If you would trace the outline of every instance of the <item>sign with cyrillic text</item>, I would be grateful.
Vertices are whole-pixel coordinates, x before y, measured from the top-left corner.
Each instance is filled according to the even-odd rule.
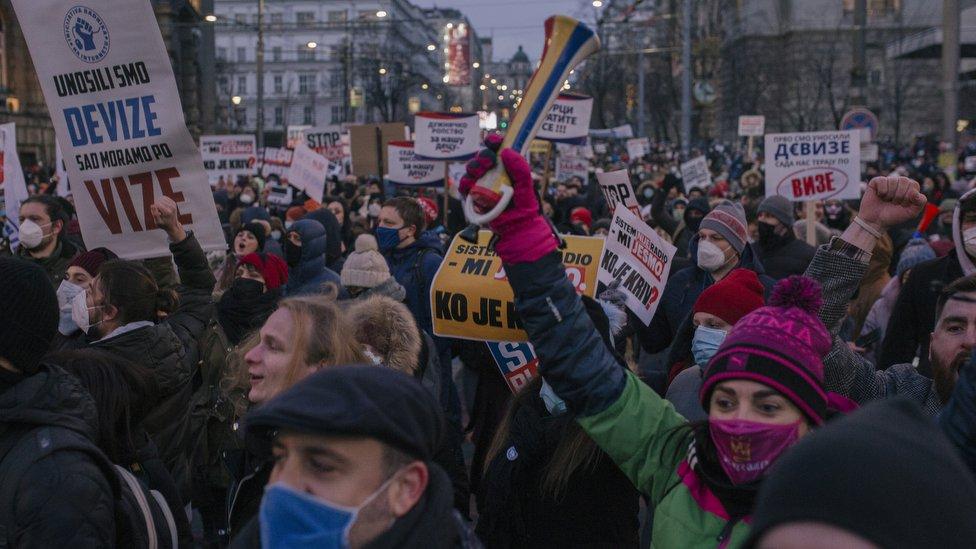
[[[615,211],[617,204],[622,204],[636,216],[640,217],[640,206],[636,199],[629,176],[628,171],[625,169],[611,172],[597,173],[597,179],[607,203],[607,209],[610,213]]]
[[[200,137],[200,148],[204,166],[211,186],[217,186],[221,180],[232,185],[236,183],[238,177],[252,175],[255,169],[257,157],[255,135],[205,135]]]
[[[570,178],[577,177],[584,183],[588,181],[590,162],[586,159],[581,157],[564,155],[560,154],[557,158],[556,162],[555,177],[556,181],[563,182],[568,181]]]
[[[389,173],[386,177],[390,182],[401,185],[439,186],[444,184],[445,170],[445,162],[418,158],[415,153],[414,142],[408,141],[391,141],[388,145]]]
[[[541,125],[536,138],[561,143],[584,144],[587,140],[593,104],[593,97],[571,93],[562,93],[558,97]]]
[[[658,307],[669,275],[670,265],[676,251],[675,247],[665,241],[648,225],[619,203],[612,220],[598,274],[598,281],[608,285],[617,279],[621,281],[619,288],[626,296],[626,305],[645,325],[649,325]]]
[[[455,161],[469,159],[476,154],[481,145],[479,121],[477,113],[454,113],[422,112],[415,116],[415,133],[414,138],[415,154],[422,159]]]
[[[765,117],[761,115],[757,115],[751,116],[747,115],[743,115],[738,117],[738,135],[746,137],[753,136],[760,136],[764,135],[765,123]]]
[[[263,153],[263,161],[261,169],[262,175],[266,178],[274,175],[280,179],[288,177],[287,173],[292,161],[293,150],[285,148],[269,147],[265,147]]]
[[[74,0],[13,0],[13,6],[26,41],[67,166],[77,212],[86,245],[90,248],[107,247],[122,257],[132,259],[170,255],[166,234],[157,228],[149,209],[162,195],[173,199],[179,208],[179,220],[187,230],[193,230],[204,250],[224,250],[226,246],[200,153],[187,129],[173,71],[150,1],[140,0],[86,0],[81,4]]]
[[[781,195],[792,201],[805,201],[835,199],[856,199],[860,197],[860,134],[856,131],[832,131],[826,132],[791,133],[787,134],[766,134],[765,139],[765,196]]]

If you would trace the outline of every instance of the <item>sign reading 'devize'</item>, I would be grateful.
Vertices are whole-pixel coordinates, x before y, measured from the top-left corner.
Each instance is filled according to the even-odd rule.
[[[386,178],[393,183],[403,185],[438,186],[444,184],[445,168],[444,162],[422,159],[416,156],[414,149],[414,142],[408,141],[391,141],[388,145],[389,173]]]
[[[311,149],[302,142],[294,150],[291,163],[287,172],[288,182],[294,187],[304,191],[308,197],[322,203],[324,193],[326,176],[328,176],[330,164],[328,160]]]
[[[475,156],[480,146],[480,131],[478,113],[452,113],[422,112],[415,115],[415,133],[414,137],[415,153],[420,158],[432,160],[465,160]]]
[[[808,201],[830,199],[857,199],[860,195],[860,134],[855,131],[832,131],[826,132],[791,133],[787,134],[766,134],[765,139],[765,196],[781,195],[792,201]]]
[[[536,138],[556,142],[578,144],[584,144],[587,140],[593,104],[593,98],[585,95],[569,93],[562,93],[557,98],[541,125]]]
[[[200,148],[205,169],[211,186],[216,186],[222,179],[227,183],[234,184],[239,176],[249,176],[254,173],[256,161],[256,150],[255,135],[205,135],[200,137]]]
[[[165,49],[151,4],[144,0],[86,0],[82,6],[75,0],[13,0],[14,9],[25,37],[64,156],[85,243],[90,248],[106,246],[122,257],[133,259],[169,255],[166,233],[157,229],[149,207],[164,195],[172,199],[179,206],[179,220],[189,230],[193,230],[204,250],[224,250],[226,245],[199,151],[186,126],[170,59]]]

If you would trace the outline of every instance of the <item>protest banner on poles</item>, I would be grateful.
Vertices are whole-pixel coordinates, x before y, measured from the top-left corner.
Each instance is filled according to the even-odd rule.
[[[556,181],[564,182],[573,177],[579,177],[584,184],[588,179],[590,162],[586,159],[581,157],[564,155],[560,154],[557,158],[556,162],[555,177]]]
[[[205,135],[200,137],[200,149],[203,162],[211,186],[216,186],[222,177],[230,184],[234,184],[239,176],[247,177],[254,174],[257,156],[255,135]]]
[[[766,134],[765,139],[765,196],[781,195],[792,201],[816,201],[830,199],[856,199],[860,197],[860,136],[858,131],[831,131],[825,132],[790,133],[786,134]]]
[[[602,191],[607,203],[607,210],[611,212],[615,211],[617,204],[622,204],[636,216],[641,217],[640,210],[640,206],[636,199],[628,173],[629,172],[625,169],[615,171],[598,173],[597,176],[598,183]]]
[[[531,342],[485,342],[509,388],[516,395],[528,382],[538,375],[538,360]]]
[[[279,178],[287,178],[287,173],[292,161],[293,154],[293,150],[285,148],[269,147],[264,147],[263,158],[261,172],[264,178],[275,176]]]
[[[300,190],[304,191],[308,197],[321,203],[323,199],[325,188],[325,182],[329,172],[329,161],[311,149],[302,142],[293,151],[291,163],[287,171],[287,177],[289,184]]]
[[[415,155],[414,142],[408,141],[392,141],[388,145],[389,172],[386,177],[390,182],[401,185],[432,186],[439,186],[444,184],[445,174],[445,162],[423,159]]]
[[[536,137],[547,141],[576,144],[582,144],[586,142],[588,136],[593,104],[593,98],[585,95],[572,93],[560,93],[539,129]]]
[[[632,213],[622,204],[618,204],[614,212],[598,274],[598,281],[608,285],[615,280],[622,281],[619,287],[626,297],[626,305],[645,325],[649,325],[658,307],[669,275],[670,266],[677,249],[663,240],[652,228]]]
[[[680,169],[685,190],[687,191],[696,188],[704,190],[710,187],[712,182],[707,160],[705,156],[700,156],[686,162],[682,163]]]
[[[157,229],[149,209],[162,195],[173,199],[179,207],[181,224],[193,231],[204,250],[225,250],[226,245],[199,150],[187,130],[170,59],[164,46],[152,5],[144,0],[86,0],[83,6],[72,0],[12,0],[26,42],[65,158],[78,216],[87,248],[106,247],[124,258],[133,259],[170,255],[166,233]]]
[[[333,163],[342,164],[346,157],[345,148],[342,137],[343,135],[340,125],[332,125],[328,126],[316,127],[304,130],[304,142],[307,146],[318,154],[326,158]]]
[[[477,113],[456,113],[422,112],[415,115],[415,126],[414,144],[416,156],[423,159],[453,161],[470,159],[475,155],[481,146],[479,120]]]
[[[430,298],[434,333],[439,336],[484,341],[500,341],[525,342],[527,337],[515,312],[513,292],[507,280],[501,260],[488,245],[491,235],[491,231],[481,230],[476,245],[455,237],[433,280]],[[596,290],[597,270],[604,243],[602,238],[565,235],[567,247],[560,251],[569,279],[579,293],[592,297]]]

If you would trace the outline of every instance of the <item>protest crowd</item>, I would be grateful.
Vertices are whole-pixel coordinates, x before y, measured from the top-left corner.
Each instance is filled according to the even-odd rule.
[[[580,118],[581,135],[546,136],[516,115],[507,133],[480,128],[477,113],[417,113],[411,122],[336,125],[326,140],[307,127],[280,147],[259,147],[254,135],[189,136],[170,66],[150,15],[152,36],[114,25],[115,46],[98,49],[89,8],[72,8],[75,53],[38,56],[38,44],[65,39],[36,32],[47,14],[17,6],[63,154],[43,164],[20,166],[12,123],[0,126],[0,547],[25,548],[610,548],[974,548],[976,540],[976,141],[950,147],[926,135],[901,144],[870,135],[873,154],[863,154],[866,132],[743,133],[736,143],[700,141],[690,148],[590,126],[589,115]],[[111,102],[78,108],[76,93],[53,93],[54,73],[128,55],[121,43],[145,56],[144,128],[109,134]],[[133,166],[98,165],[107,149]],[[116,141],[143,146],[144,153],[120,150]],[[101,101],[109,88],[78,92]],[[585,108],[577,95],[560,112]]]

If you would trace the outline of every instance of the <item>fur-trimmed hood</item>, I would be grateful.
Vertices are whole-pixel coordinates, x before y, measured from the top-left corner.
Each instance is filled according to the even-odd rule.
[[[412,315],[405,305],[383,295],[375,295],[350,302],[347,311],[347,316],[352,334],[384,365],[412,376],[418,368],[419,355],[423,344],[420,336],[420,332]]]

